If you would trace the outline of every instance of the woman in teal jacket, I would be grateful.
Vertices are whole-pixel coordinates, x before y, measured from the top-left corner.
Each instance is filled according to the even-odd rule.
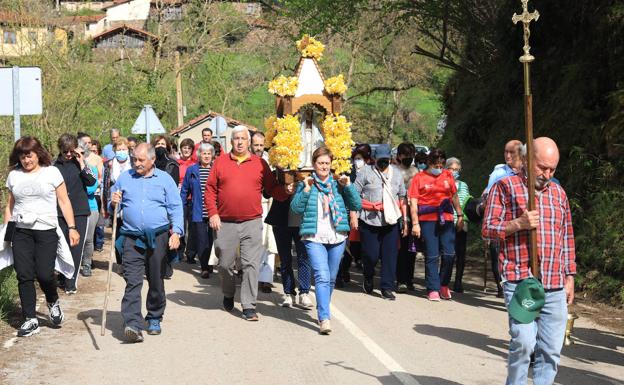
[[[291,210],[297,214],[303,215],[300,227],[300,234],[308,255],[314,273],[318,319],[321,334],[327,334],[331,333],[330,318],[330,300],[339,268],[349,230],[349,221],[348,210],[357,211],[361,210],[361,201],[359,195],[347,176],[341,176],[337,181],[332,177],[330,168],[333,157],[330,151],[325,147],[320,147],[313,153],[312,158],[314,170],[313,174],[298,185],[297,190],[291,202]]]

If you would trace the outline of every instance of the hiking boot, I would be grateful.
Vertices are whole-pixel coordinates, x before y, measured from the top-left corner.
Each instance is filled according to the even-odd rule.
[[[386,300],[390,300],[394,301],[396,298],[392,291],[390,290],[385,289],[380,291],[383,299]]]
[[[208,279],[210,276],[210,272],[207,270],[202,270],[201,274],[201,278],[206,279]]]
[[[371,294],[373,291],[374,286],[373,285],[373,278],[371,277],[364,277],[363,287],[364,291],[368,294]]]
[[[440,295],[438,291],[430,291],[428,294],[428,300],[431,301],[439,302],[440,300]]]
[[[126,338],[127,341],[133,343],[138,343],[143,342],[144,339],[141,331],[132,327],[128,326],[126,326],[124,330],[124,334]]]
[[[331,324],[329,319],[327,319],[319,322],[319,333],[323,335],[328,335],[330,334],[332,330],[331,328]]]
[[[34,334],[36,334],[40,332],[39,324],[37,318],[29,318],[21,325],[17,332],[17,336],[20,337],[28,337]]]
[[[92,272],[91,267],[90,265],[84,265],[81,274],[84,277],[88,277],[92,276]]]
[[[299,305],[304,308],[306,309],[310,309],[314,308],[314,305],[308,293],[300,293],[299,296]]]
[[[282,300],[280,304],[280,306],[285,307],[292,307],[295,302],[295,295],[289,294],[284,294]]]
[[[47,305],[49,312],[49,318],[52,323],[56,326],[60,325],[64,319],[64,314],[61,309],[59,303],[58,299],[55,303],[48,303]]]
[[[233,310],[234,306],[234,298],[224,297],[223,300],[223,306],[226,311],[230,312]]]
[[[452,297],[450,290],[448,286],[441,286],[439,295],[440,293],[441,298],[446,300],[450,300]]]
[[[397,288],[397,293],[406,293],[408,289],[406,284],[399,284]]]
[[[157,335],[161,334],[160,320],[156,319],[148,319],[147,334],[150,335]]]
[[[259,319],[255,310],[256,309],[243,309],[242,318],[248,321],[258,321]]]

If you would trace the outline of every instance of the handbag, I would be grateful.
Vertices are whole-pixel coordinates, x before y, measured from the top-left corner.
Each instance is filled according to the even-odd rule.
[[[12,242],[15,233],[16,227],[16,222],[14,221],[10,221],[5,225],[4,232],[4,236],[3,238],[4,242]]]
[[[388,224],[393,225],[397,223],[402,216],[401,210],[399,205],[392,192],[389,180],[391,180],[393,172],[390,166],[388,179],[383,173],[376,169],[382,181],[383,190],[382,193],[382,199],[384,218]]]

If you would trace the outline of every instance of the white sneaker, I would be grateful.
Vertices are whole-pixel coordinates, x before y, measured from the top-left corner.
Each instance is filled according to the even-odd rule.
[[[303,293],[299,294],[299,305],[307,309],[311,309],[315,306],[314,305],[308,293]]]
[[[18,330],[17,335],[19,337],[28,337],[34,334],[36,334],[40,332],[39,325],[37,318],[29,318],[22,324]]]
[[[64,319],[64,314],[61,309],[59,303],[58,299],[55,303],[49,303],[47,304],[49,311],[49,318],[52,323],[56,326],[60,325]]]
[[[280,305],[283,307],[292,307],[295,301],[295,296],[290,294],[284,294],[282,298],[282,301]]]

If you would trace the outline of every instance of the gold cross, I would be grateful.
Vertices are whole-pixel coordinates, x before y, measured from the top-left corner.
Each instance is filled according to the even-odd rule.
[[[531,62],[535,59],[530,53],[529,37],[530,37],[529,23],[534,20],[537,21],[540,15],[536,9],[533,13],[528,12],[528,0],[521,0],[523,10],[522,14],[516,14],[515,12],[512,18],[512,22],[515,24],[520,21],[523,23],[524,37],[524,44],[523,48],[524,54],[519,58],[520,62],[526,63]]]

